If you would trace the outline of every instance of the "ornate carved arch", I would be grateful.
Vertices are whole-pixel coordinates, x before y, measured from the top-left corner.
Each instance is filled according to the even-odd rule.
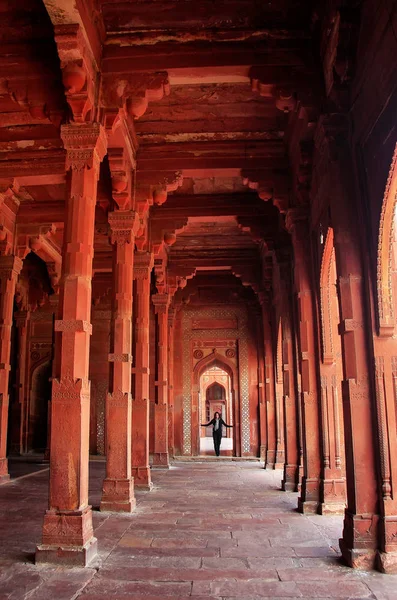
[[[193,372],[192,383],[193,397],[198,392],[199,386],[199,381],[202,374],[206,371],[215,366],[220,368],[230,376],[230,389],[233,399],[232,403],[233,423],[235,426],[233,429],[233,445],[236,456],[241,456],[241,434],[236,428],[241,426],[240,409],[239,380],[237,366],[234,362],[225,356],[215,351],[202,359],[195,365]],[[192,420],[192,445],[197,455],[199,452],[199,438],[194,435],[193,429],[195,425]],[[193,411],[195,400],[193,399]]]
[[[334,361],[334,345],[332,321],[332,287],[335,283],[332,279],[332,267],[335,261],[334,240],[334,236],[333,229],[329,226],[326,236],[322,257],[320,275],[320,308],[321,330],[321,344],[322,360],[324,364],[332,364]]]
[[[378,242],[377,269],[377,287],[379,336],[389,336],[394,333],[395,319],[394,303],[392,285],[392,272],[393,250],[394,226],[397,198],[397,143],[396,145],[385,190],[380,218]]]

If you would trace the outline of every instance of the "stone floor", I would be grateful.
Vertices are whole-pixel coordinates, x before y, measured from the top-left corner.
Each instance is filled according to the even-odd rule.
[[[338,517],[304,516],[295,512],[296,494],[280,492],[280,472],[264,471],[258,462],[213,461],[192,463],[179,462],[168,471],[153,471],[154,486],[153,492],[137,492],[137,511],[130,517],[97,513],[104,463],[93,462],[91,466],[91,501],[95,509],[94,521],[100,549],[100,560],[90,569],[72,569],[34,567],[33,560],[35,544],[39,540],[43,512],[46,506],[48,471],[36,472],[36,466],[27,467],[26,476],[0,488],[0,600],[157,600],[164,598],[203,600],[208,599],[258,600],[268,598],[364,599],[397,600],[397,576],[355,572],[338,562],[337,540],[341,531],[342,519]]]

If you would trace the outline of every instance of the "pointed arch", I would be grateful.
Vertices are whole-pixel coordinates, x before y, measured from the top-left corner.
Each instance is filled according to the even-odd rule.
[[[241,413],[239,387],[239,381],[237,365],[232,360],[215,351],[201,360],[194,366],[192,381],[192,410],[197,418],[192,418],[191,431],[192,446],[194,449],[194,454],[199,454],[198,417],[198,393],[200,385],[200,377],[206,371],[214,367],[218,367],[227,373],[230,378],[230,386],[232,397],[233,429],[233,443],[234,451],[236,456],[241,456],[241,434],[240,430],[241,424]]]
[[[377,295],[379,336],[390,336],[394,333],[395,317],[392,274],[393,270],[393,244],[394,240],[397,197],[397,144],[396,144],[383,199],[379,228],[377,263]]]

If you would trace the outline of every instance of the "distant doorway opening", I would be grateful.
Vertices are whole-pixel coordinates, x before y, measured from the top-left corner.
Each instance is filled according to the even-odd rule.
[[[200,378],[199,405],[200,415],[200,423],[208,423],[213,417],[215,412],[219,412],[223,420],[229,425],[233,425],[232,389],[230,375],[219,366],[213,365],[203,372]],[[212,426],[205,428],[201,426],[200,435],[200,454],[215,455],[214,450],[212,432]],[[223,436],[221,446],[221,455],[232,456],[234,452],[233,436],[232,429],[223,428]]]

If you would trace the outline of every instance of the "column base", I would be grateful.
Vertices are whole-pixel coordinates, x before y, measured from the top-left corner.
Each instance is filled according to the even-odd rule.
[[[283,470],[284,468],[284,463],[280,463],[276,462],[273,467],[274,470]]]
[[[275,463],[276,465],[275,455],[275,451],[269,451],[269,450],[266,452],[265,469],[274,469]]]
[[[100,509],[103,512],[124,512],[129,513],[133,511],[136,505],[136,501],[134,495],[134,479],[111,479],[107,478],[103,481],[102,500],[101,498]]]
[[[376,568],[381,572],[387,574],[397,574],[397,552],[384,552],[378,551],[376,558]]]
[[[264,446],[260,446],[260,450],[259,455],[260,460],[264,462],[266,461],[266,447]]]
[[[88,567],[98,555],[97,550],[97,538],[93,538],[82,547],[65,547],[53,545],[47,545],[41,544],[36,547],[35,564],[47,564],[77,567]]]
[[[2,458],[4,459],[0,459],[0,485],[7,483],[10,481],[10,476],[8,470],[8,462],[7,458]]]
[[[282,490],[285,491],[298,492],[298,480],[297,482],[298,474],[298,465],[292,465],[284,464],[284,474],[282,482]]]
[[[316,479],[310,479],[304,477],[302,481],[301,495],[298,500],[298,511],[304,514],[317,514],[319,505],[319,481]]]
[[[318,514],[323,515],[343,515],[345,512],[346,506],[344,502],[323,502],[318,505]]]
[[[134,481],[135,488],[151,490],[153,488],[153,484],[151,480],[150,467],[146,466],[147,467],[132,467],[132,474]]]
[[[97,540],[93,535],[91,506],[89,506],[82,510],[70,511],[59,511],[52,509],[46,511],[44,518],[42,539],[42,543],[37,546],[35,559],[37,564],[46,563],[69,566],[77,566],[84,567],[90,564],[97,555]]]
[[[154,452],[153,455],[153,461],[152,466],[155,468],[169,469],[169,457],[168,452]]]
[[[372,570],[375,565],[377,554],[376,549],[366,548],[348,548],[343,538],[339,539],[339,545],[342,555],[344,562],[350,567],[355,569],[366,570]]]
[[[284,468],[285,460],[285,452],[283,451],[278,451],[276,452],[275,461],[275,468]]]
[[[332,473],[326,473],[324,478],[320,480],[320,497],[322,501],[319,507],[319,514],[344,514],[346,506],[346,482],[345,478],[336,476],[332,477]]]
[[[304,500],[300,497],[299,499],[298,497],[298,504],[297,508],[299,513],[306,514],[317,514],[318,510],[318,502],[316,501]]]
[[[2,485],[8,483],[10,480],[10,475],[8,474],[4,474],[0,475],[0,485]]]

